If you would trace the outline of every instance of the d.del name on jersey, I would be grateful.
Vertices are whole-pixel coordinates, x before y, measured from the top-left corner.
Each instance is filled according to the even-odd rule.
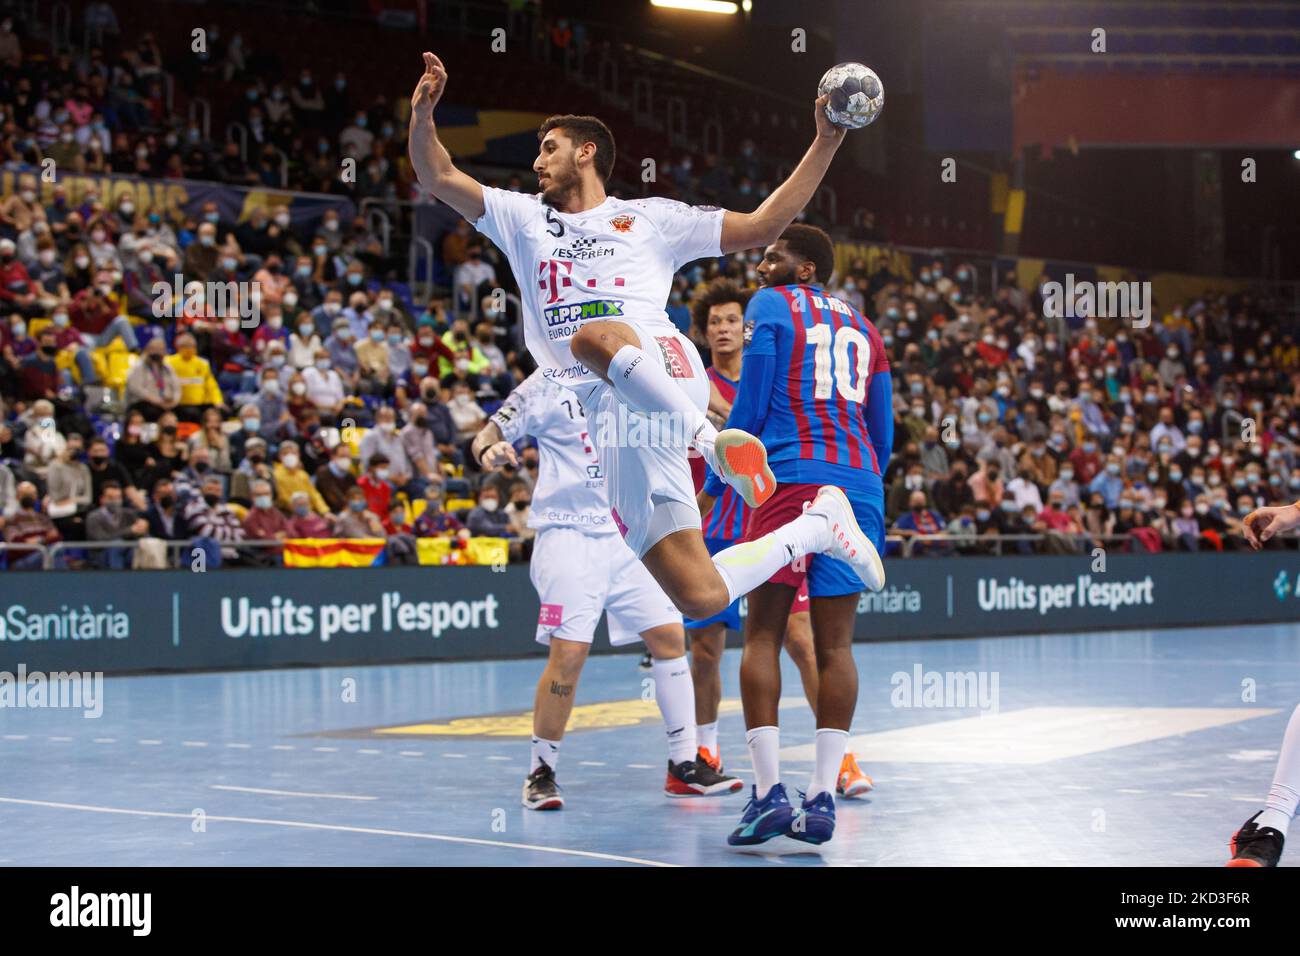
[[[549,527],[572,527],[590,534],[613,534],[618,532],[610,513],[604,478],[581,405],[570,390],[546,378],[541,367],[514,389],[490,418],[506,441],[513,443],[527,436],[536,437],[539,447],[539,465],[528,524],[539,531]]]
[[[575,214],[561,213],[541,201],[541,194],[527,194],[483,186],[484,214],[473,225],[503,249],[519,282],[523,304],[525,341],[544,377],[570,387],[599,379],[596,374],[573,358],[568,340],[588,320],[631,321],[652,334],[677,332],[665,311],[674,273],[685,264],[700,258],[721,256],[722,208],[693,206],[659,196],[626,201],[610,196],[594,208]]]

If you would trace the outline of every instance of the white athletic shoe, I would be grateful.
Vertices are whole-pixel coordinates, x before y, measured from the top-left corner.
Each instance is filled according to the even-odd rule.
[[[767,461],[766,450],[758,438],[740,429],[725,429],[717,434],[712,444],[701,441],[692,445],[703,455],[709,467],[727,484],[736,490],[750,508],[762,506],[776,490],[776,481]]]
[[[827,546],[820,553],[842,560],[850,564],[868,589],[879,592],[885,584],[885,574],[881,558],[871,541],[860,529],[849,501],[841,489],[830,485],[820,487],[814,501],[805,504],[805,512],[822,516],[827,520],[828,529]]]

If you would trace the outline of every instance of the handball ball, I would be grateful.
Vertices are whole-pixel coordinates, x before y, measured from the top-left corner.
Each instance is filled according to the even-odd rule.
[[[865,65],[855,62],[845,62],[832,67],[823,76],[818,87],[818,97],[829,94],[829,100],[825,106],[826,115],[833,124],[852,129],[862,128],[873,122],[883,109],[884,100],[883,85],[875,72]]]

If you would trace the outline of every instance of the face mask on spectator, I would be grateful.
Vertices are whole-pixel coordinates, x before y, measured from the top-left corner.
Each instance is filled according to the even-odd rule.
[[[359,273],[349,273],[347,276],[348,285],[357,286],[361,283],[363,276]]]
[[[327,372],[330,368],[330,362],[325,359],[320,359],[315,362],[316,369],[322,372]]]
[[[429,366],[425,363],[413,363],[412,368],[412,374],[417,379],[423,378],[428,372]]]
[[[1073,469],[1062,469],[1059,476],[1065,481],[1071,481],[1074,477]]]
[[[376,479],[381,482],[387,482],[390,474],[390,469],[386,467],[381,467],[376,469],[375,474]]]
[[[350,470],[350,458],[336,458],[330,461],[330,469],[337,477],[342,477],[348,474]]]
[[[202,498],[208,506],[215,507],[219,504],[221,499],[219,494],[213,493],[205,493]]]
[[[300,463],[300,459],[298,455],[290,453],[283,456],[281,460],[284,467],[290,470],[297,469]]]
[[[370,336],[371,340],[377,343],[385,341],[385,333],[381,330],[377,329],[370,332]]]
[[[306,389],[305,383],[301,382],[294,382],[291,387],[293,394],[301,396],[305,393]]]
[[[240,319],[227,319],[223,321],[223,325],[226,331],[232,335],[238,333],[240,326]]]
[[[366,503],[364,499],[354,499],[349,502],[349,506],[352,511],[359,513],[365,510],[366,506]]]
[[[300,503],[295,504],[293,509],[296,516],[302,518],[306,518],[310,511],[308,504],[299,502]]]
[[[84,269],[88,268],[90,261],[89,257],[84,255],[74,257],[74,264],[79,269]]]
[[[341,303],[330,301],[323,304],[323,310],[326,315],[333,316],[338,314],[342,308]]]
[[[272,504],[272,499],[270,495],[258,495],[253,498],[254,507],[260,509],[269,509]]]
[[[50,249],[46,249],[39,252],[37,258],[41,265],[49,266],[54,262],[55,256],[55,251]]]
[[[199,235],[199,240],[200,244],[207,247],[212,247],[215,243],[215,237],[211,235]]]
[[[480,507],[489,512],[495,512],[499,506],[498,500],[494,497],[487,497],[480,500]]]

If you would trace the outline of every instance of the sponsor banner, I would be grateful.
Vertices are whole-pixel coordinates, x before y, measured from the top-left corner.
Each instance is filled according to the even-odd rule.
[[[342,222],[349,222],[355,213],[355,206],[349,198],[324,194],[295,192],[259,187],[235,187],[206,181],[146,179],[122,174],[83,174],[58,172],[55,182],[43,181],[39,167],[10,166],[0,171],[0,196],[6,197],[17,192],[19,175],[30,174],[36,176],[39,201],[43,204],[51,203],[55,184],[65,186],[69,208],[76,208],[84,202],[89,191],[93,189],[106,210],[114,210],[123,195],[131,196],[138,211],[153,207],[177,220],[185,216],[200,216],[203,205],[210,201],[216,203],[224,223],[244,222],[254,208],[265,208],[271,213],[282,207],[290,212],[291,226],[303,235],[311,236],[327,210],[336,209]]]
[[[525,565],[489,567],[338,569],[6,573],[0,576],[0,671],[16,672],[19,665],[42,671],[123,671],[250,668],[300,665],[516,657],[545,653],[534,640],[540,607]],[[890,582],[882,592],[860,596],[856,638],[863,641],[1294,621],[1300,618],[1300,552],[1251,554],[1109,555],[1102,571],[1091,556],[922,559],[886,562]],[[602,623],[594,649],[609,650]]]

